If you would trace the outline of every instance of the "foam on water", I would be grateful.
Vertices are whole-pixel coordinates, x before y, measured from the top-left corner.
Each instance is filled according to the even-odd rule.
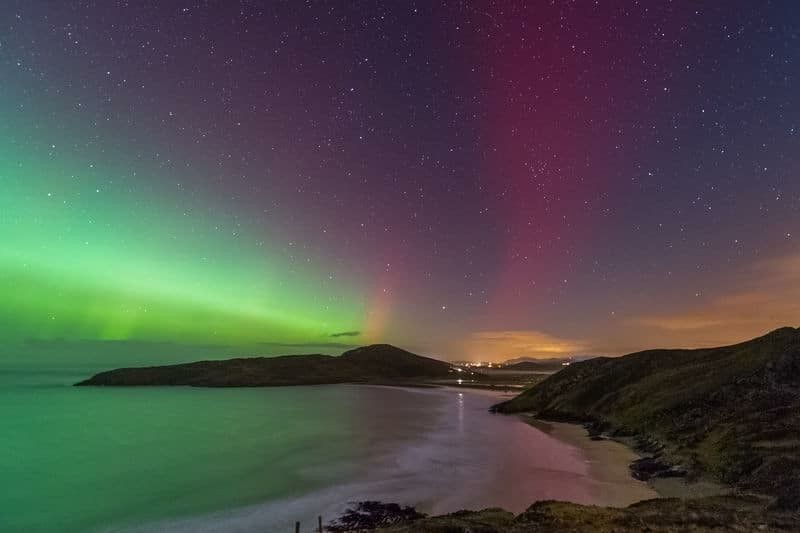
[[[519,512],[536,499],[557,498],[590,503],[592,499],[589,489],[581,484],[588,474],[587,466],[578,451],[515,419],[487,413],[487,408],[496,398],[447,390],[406,389],[407,394],[427,395],[436,418],[411,441],[377,446],[374,452],[361,458],[362,473],[354,478],[292,498],[284,498],[262,504],[180,520],[163,521],[133,528],[137,532],[169,531],[178,533],[194,531],[233,531],[237,532],[290,531],[296,519],[307,525],[309,532],[320,514],[327,521],[339,516],[350,501],[377,500],[412,505],[425,512],[434,513],[450,512],[465,508],[481,508],[498,505]]]

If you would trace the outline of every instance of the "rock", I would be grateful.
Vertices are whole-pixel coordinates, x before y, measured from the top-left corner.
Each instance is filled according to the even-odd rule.
[[[680,466],[672,465],[662,460],[657,456],[644,457],[632,462],[629,466],[632,476],[637,479],[642,481],[646,481],[652,478],[683,477],[687,476],[687,470]]]

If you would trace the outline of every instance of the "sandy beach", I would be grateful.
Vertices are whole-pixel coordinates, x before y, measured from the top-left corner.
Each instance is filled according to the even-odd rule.
[[[582,426],[574,424],[542,421],[529,416],[523,416],[524,420],[555,438],[579,449],[588,464],[594,492],[598,505],[622,507],[643,500],[663,496],[652,486],[645,482],[634,479],[630,473],[629,464],[639,458],[638,454],[622,443],[610,439],[596,440],[589,439],[586,431]]]
[[[522,418],[528,423],[556,438],[578,448],[585,454],[593,478],[599,491],[598,498],[603,501],[602,505],[615,506],[625,506],[640,500],[659,497],[670,498],[697,498],[730,493],[731,488],[708,480],[699,480],[688,484],[682,477],[654,478],[646,482],[636,480],[630,475],[629,464],[642,456],[632,449],[628,443],[612,439],[590,439],[584,427],[578,424],[544,421],[526,414]]]

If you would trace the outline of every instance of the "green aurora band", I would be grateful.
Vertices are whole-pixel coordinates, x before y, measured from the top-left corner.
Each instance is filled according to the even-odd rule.
[[[196,344],[249,345],[261,343],[319,343],[330,341],[334,332],[359,330],[364,318],[363,298],[343,281],[332,282],[325,271],[309,267],[317,263],[290,260],[275,235],[267,237],[265,231],[233,222],[193,195],[183,196],[166,188],[152,178],[141,181],[143,164],[136,175],[119,160],[107,156],[90,162],[69,143],[63,151],[39,130],[26,132],[12,126],[13,120],[3,120],[0,132],[4,140],[0,158],[0,338],[50,340],[129,340]]]

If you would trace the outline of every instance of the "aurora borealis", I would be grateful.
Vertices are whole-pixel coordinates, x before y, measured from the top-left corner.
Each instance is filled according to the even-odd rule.
[[[346,283],[329,289],[329,275],[310,264],[276,251],[264,229],[258,231],[239,221],[238,215],[215,212],[211,202],[182,198],[178,181],[165,188],[159,182],[174,173],[157,166],[135,163],[122,150],[112,157],[96,156],[67,141],[74,133],[58,127],[55,132],[24,131],[24,112],[5,115],[3,136],[12,141],[0,169],[7,194],[2,197],[2,249],[3,335],[37,339],[170,341],[186,339],[194,343],[251,344],[262,342],[317,341],[362,321],[363,307],[346,293]]]
[[[794,2],[395,2],[391,3],[175,1],[165,2],[7,1],[0,8],[0,333],[9,343],[106,341],[214,346],[278,353],[293,350],[340,352],[337,346],[383,341],[451,359],[499,359],[524,355],[615,354],[653,346],[703,346],[742,340],[800,319],[800,33],[800,11]]]

